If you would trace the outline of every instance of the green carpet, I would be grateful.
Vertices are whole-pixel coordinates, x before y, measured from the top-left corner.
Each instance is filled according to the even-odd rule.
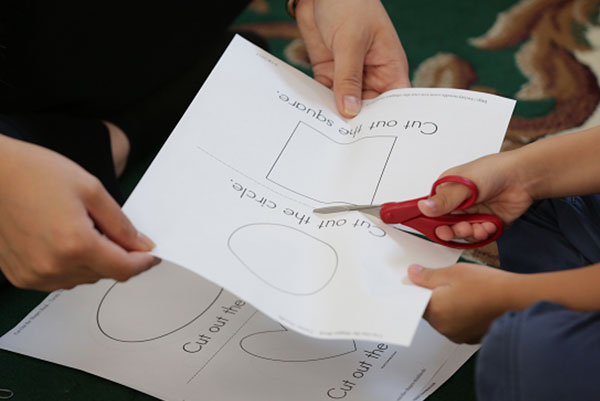
[[[512,149],[547,135],[575,128],[600,124],[600,117],[597,108],[600,92],[596,77],[600,67],[598,15],[599,1],[559,0],[518,1],[504,0],[407,1],[383,0],[385,5],[399,33],[409,59],[413,85],[464,88],[495,93],[519,99],[503,148]],[[0,350],[0,388],[10,388],[15,394],[13,400],[42,401],[95,400],[102,401],[151,400],[155,398],[82,372]],[[238,18],[234,29],[254,31],[267,39],[272,53],[309,73],[305,51],[294,22],[286,15],[282,0],[257,0]],[[42,300],[45,294],[6,287],[0,290],[0,334],[15,326],[25,314]],[[474,359],[472,359],[439,390],[428,399],[435,401],[474,401]],[[146,159],[130,167],[123,181],[123,190],[129,193],[151,160],[151,154]],[[498,263],[494,249],[490,248],[473,254],[472,258],[492,265]]]

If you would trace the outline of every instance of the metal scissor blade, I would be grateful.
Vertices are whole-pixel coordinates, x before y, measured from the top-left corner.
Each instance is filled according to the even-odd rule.
[[[313,209],[313,212],[319,214],[328,214],[344,212],[361,210],[374,209],[379,209],[381,205],[342,205],[340,206],[333,206]]]

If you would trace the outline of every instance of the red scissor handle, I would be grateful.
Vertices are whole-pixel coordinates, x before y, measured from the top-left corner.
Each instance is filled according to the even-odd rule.
[[[442,177],[435,181],[432,187],[431,192],[429,196],[430,197],[436,194],[438,186],[444,183],[451,182],[457,183],[467,186],[471,191],[471,196],[458,206],[454,210],[462,210],[468,208],[474,204],[478,196],[478,190],[476,185],[470,179],[460,176],[450,175],[448,176]]]
[[[437,217],[429,217],[422,215],[417,206],[418,201],[429,197],[423,197],[403,202],[392,202],[383,204],[381,208],[380,215],[383,222],[387,224],[402,224],[417,230],[431,239],[436,242],[449,247],[461,249],[469,249],[479,247],[494,241],[500,236],[503,230],[503,225],[501,220],[497,216],[486,214],[461,214],[457,215],[449,214]],[[466,221],[472,224],[477,223],[492,222],[496,227],[496,232],[485,240],[471,243],[467,242],[444,241],[436,235],[435,231],[437,227],[446,225],[451,226],[463,221]],[[476,185],[470,180],[466,178],[458,176],[446,176],[437,180],[433,185],[430,196],[435,195],[438,186],[444,183],[449,182],[459,183],[468,187],[471,191],[471,196],[458,206],[455,210],[462,210],[471,207],[475,202],[478,196],[478,191]]]
[[[503,229],[502,221],[496,216],[487,214],[466,214],[464,215],[446,215],[434,218],[423,216],[415,218],[404,223],[403,224],[417,230],[425,235],[429,238],[438,243],[452,248],[463,249],[470,249],[477,248],[497,240],[502,233]],[[445,241],[437,236],[435,229],[440,226],[450,226],[467,220],[470,224],[479,223],[490,222],[495,225],[496,231],[493,235],[484,240],[476,242],[467,242]]]

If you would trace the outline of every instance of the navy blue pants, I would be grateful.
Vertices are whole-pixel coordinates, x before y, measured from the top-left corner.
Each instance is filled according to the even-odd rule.
[[[535,304],[525,310],[508,312],[496,320],[483,340],[477,361],[476,376],[478,401],[505,401],[600,400],[600,312],[575,312],[559,304],[544,301]],[[522,273],[544,272],[575,268],[600,262],[600,195],[545,200],[536,203],[506,231],[498,242],[501,266],[506,270]]]

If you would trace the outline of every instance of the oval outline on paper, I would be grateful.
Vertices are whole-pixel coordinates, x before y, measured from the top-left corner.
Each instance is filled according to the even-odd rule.
[[[205,309],[191,320],[176,328],[166,333],[149,338],[138,340],[130,340],[118,338],[109,334],[104,330],[100,321],[100,312],[103,304],[109,294],[119,282],[115,282],[106,292],[103,296],[98,306],[96,313],[96,321],[98,328],[104,336],[115,341],[125,343],[140,343],[154,341],[166,337],[179,331],[190,325],[207,312],[216,302],[222,294],[224,289],[221,288],[215,297]]]
[[[294,227],[291,227],[283,224],[273,223],[251,223],[239,227],[229,236],[227,244],[229,249],[242,265],[252,273],[257,278],[270,287],[276,290],[290,295],[299,296],[308,296],[316,294],[325,288],[333,279],[338,269],[339,259],[337,251],[329,244],[320,239]],[[295,292],[283,289],[276,286],[263,278],[250,267],[244,261],[234,250],[231,243],[232,238],[241,230],[252,226],[272,226],[281,227],[293,230],[321,243],[331,250],[335,259],[335,265],[333,268],[331,273],[325,283],[315,290],[308,292]]]

